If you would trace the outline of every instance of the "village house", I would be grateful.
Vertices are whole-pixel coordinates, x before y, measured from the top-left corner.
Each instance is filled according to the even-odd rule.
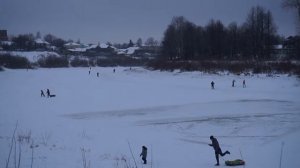
[[[0,41],[8,41],[7,30],[0,30]]]

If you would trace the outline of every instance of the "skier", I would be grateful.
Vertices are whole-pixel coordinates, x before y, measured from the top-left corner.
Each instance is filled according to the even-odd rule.
[[[232,83],[232,87],[236,86],[235,85],[235,80],[233,80]]]
[[[243,88],[247,87],[246,86],[245,80],[243,80]]]
[[[143,146],[142,147],[142,151],[140,155],[141,157],[142,155],[142,160],[145,162],[142,164],[147,164],[147,159],[146,161],[147,153],[147,147]]]
[[[211,84],[211,88],[214,89],[214,82],[212,80]]]
[[[42,89],[41,91],[41,97],[45,97],[45,95]]]
[[[47,92],[47,96],[49,99],[50,95],[50,90],[48,88],[47,90],[46,94]]]
[[[215,151],[215,155],[217,162],[218,163],[214,165],[219,166],[219,155],[223,156],[227,154],[230,154],[229,150],[228,152],[227,150],[224,154],[222,151],[216,138],[212,136],[210,136],[210,139],[212,142],[213,143],[208,145],[213,147]]]
[[[115,73],[115,69],[113,69],[113,73]]]
[[[97,77],[99,77],[99,72],[97,72]]]

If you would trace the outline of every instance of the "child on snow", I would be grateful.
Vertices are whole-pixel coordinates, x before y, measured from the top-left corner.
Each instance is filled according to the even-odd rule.
[[[142,147],[142,151],[140,155],[141,157],[142,155],[142,160],[145,162],[142,164],[147,164],[147,159],[146,161],[147,153],[147,147],[143,146]]]

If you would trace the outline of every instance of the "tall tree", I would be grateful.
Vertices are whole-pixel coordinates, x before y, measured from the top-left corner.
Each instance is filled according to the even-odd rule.
[[[232,60],[233,59],[237,59],[238,57],[237,58],[238,52],[238,27],[236,22],[233,22],[229,24],[227,30],[228,28],[227,33],[227,39],[226,37],[227,47],[228,45],[227,50],[228,58]]]
[[[167,29],[164,34],[164,37],[162,43],[162,55],[164,59],[170,60],[174,60],[176,57],[177,51],[176,36],[176,30],[174,26],[175,25],[169,25]]]
[[[28,51],[36,49],[35,43],[34,39],[35,39],[33,34],[25,34],[23,35],[19,35],[16,37],[15,37],[12,39],[17,49],[28,50]]]
[[[44,36],[44,40],[49,43],[52,44],[53,42],[56,38],[55,36],[51,34],[48,34]]]
[[[41,39],[41,33],[38,31],[36,34],[35,38],[37,39]]]
[[[208,52],[209,56],[213,59],[222,59],[225,52],[225,42],[226,33],[224,25],[219,21],[211,20],[207,26],[206,27],[206,31],[208,47]]]
[[[145,41],[145,45],[148,46],[153,47],[158,46],[158,41],[153,38],[154,37],[150,37]]]
[[[141,47],[143,43],[141,38],[138,38],[137,42],[136,43],[137,46],[140,47]]]
[[[128,47],[133,47],[134,45],[134,44],[131,39],[128,44]]]
[[[270,52],[271,48],[274,43],[272,40],[275,35],[276,37],[276,26],[274,22],[273,21],[272,15],[270,11],[266,11],[263,7],[257,6],[251,9],[249,14],[248,15],[246,22],[244,25],[245,31],[245,33],[249,33],[248,34],[244,40],[248,40],[248,45],[249,51],[252,58],[257,59],[266,59],[270,57]],[[249,53],[245,54],[248,55]]]

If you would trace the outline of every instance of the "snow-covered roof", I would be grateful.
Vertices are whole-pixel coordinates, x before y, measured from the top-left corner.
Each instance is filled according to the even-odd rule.
[[[86,48],[88,49],[92,49],[97,47],[99,45],[93,44],[90,45]]]
[[[9,46],[13,44],[13,42],[9,41],[0,41],[0,44],[5,45],[9,45]]]
[[[78,52],[84,52],[89,49],[97,48],[98,47],[102,48],[106,48],[110,47],[106,44],[102,43],[97,45],[98,44],[91,44],[88,46],[81,47],[81,45],[77,43],[70,44],[68,43],[64,45],[73,46],[78,46],[78,47],[70,49],[68,49],[69,51]]]
[[[125,54],[132,55],[135,51],[136,50],[140,48],[138,47],[130,47],[126,49],[118,49],[118,52],[116,53],[121,54]]]
[[[131,47],[127,48],[127,54],[133,54],[135,51],[136,50],[140,48],[138,47]]]
[[[110,47],[106,44],[102,43],[98,46],[101,48],[107,48]]]
[[[74,42],[70,42],[63,45],[67,46],[80,46],[80,44]]]
[[[34,41],[38,44],[44,44],[48,45],[49,43],[41,39],[37,39]]]
[[[84,52],[88,49],[86,48],[75,48],[73,49],[68,49],[69,51],[76,52]]]

